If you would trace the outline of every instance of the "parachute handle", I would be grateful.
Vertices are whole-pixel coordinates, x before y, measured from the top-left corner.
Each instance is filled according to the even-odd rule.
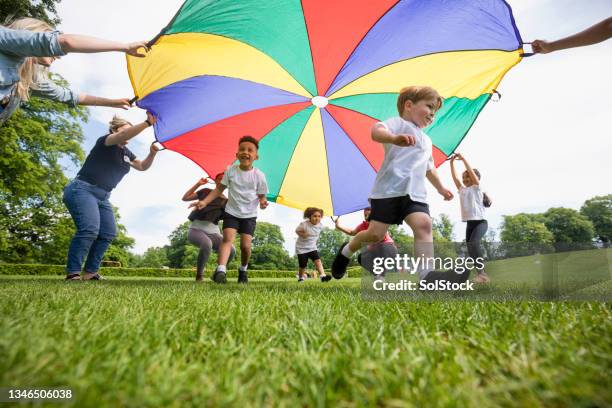
[[[532,52],[521,53],[520,56],[520,57],[527,58],[525,57],[530,57],[536,54],[533,52],[533,48],[532,47]],[[531,42],[523,42],[522,45],[530,45],[533,43]]]

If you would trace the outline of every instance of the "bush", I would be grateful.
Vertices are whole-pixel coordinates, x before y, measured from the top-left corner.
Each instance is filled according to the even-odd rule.
[[[195,269],[189,269],[134,268],[113,267],[102,267],[100,273],[105,276],[142,277],[165,277],[172,278],[181,277],[190,278],[195,277]],[[25,264],[0,264],[0,275],[65,275],[65,265]],[[258,278],[294,278],[297,272],[297,270],[249,270],[249,277]],[[361,277],[361,267],[349,268],[348,277]],[[228,270],[227,276],[230,278],[237,277],[237,270]],[[205,273],[210,274],[211,270]]]

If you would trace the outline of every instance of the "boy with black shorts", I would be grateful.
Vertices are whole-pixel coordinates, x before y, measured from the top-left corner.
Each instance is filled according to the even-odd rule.
[[[446,200],[452,200],[453,193],[442,185],[434,165],[431,139],[421,129],[430,125],[442,104],[442,99],[435,89],[425,86],[411,86],[401,90],[397,102],[399,116],[374,124],[371,131],[373,140],[383,144],[385,155],[369,198],[371,203],[370,223],[367,230],[357,233],[350,241],[341,247],[332,265],[332,275],[338,280],[345,275],[351,256],[365,244],[383,241],[390,224],[401,224],[405,221],[413,231],[415,246],[415,257],[422,256],[424,260],[433,259],[433,247],[432,224],[426,199],[425,179],[427,179]],[[419,263],[418,271],[420,279],[424,279],[433,270],[432,261]]]
[[[267,182],[263,172],[253,166],[253,162],[258,159],[258,141],[250,136],[244,136],[239,141],[239,146],[236,154],[239,164],[235,164],[228,167],[220,184],[202,200],[191,205],[201,209],[205,207],[222,193],[227,187],[228,191],[228,198],[223,219],[223,241],[219,248],[218,265],[212,277],[213,281],[220,283],[226,283],[226,267],[236,233],[240,234],[241,260],[238,276],[238,283],[248,283],[247,268],[251,253],[251,243],[256,226],[257,207],[264,209],[269,205],[266,196],[268,192]]]

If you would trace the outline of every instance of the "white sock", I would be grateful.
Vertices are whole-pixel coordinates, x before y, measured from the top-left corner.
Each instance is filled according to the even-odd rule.
[[[217,267],[217,271],[224,272],[225,274],[226,270],[226,266],[224,265],[218,265]]]
[[[353,255],[355,253],[351,251],[348,244],[344,246],[341,252],[341,254],[350,259]]]
[[[248,264],[246,265],[241,265],[239,268],[239,270],[244,272],[247,271],[248,265]]]

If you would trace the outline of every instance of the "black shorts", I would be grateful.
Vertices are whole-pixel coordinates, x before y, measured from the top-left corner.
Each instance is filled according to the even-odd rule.
[[[301,254],[297,254],[299,267],[300,269],[306,268],[309,259],[313,261],[313,262],[320,259],[320,257],[317,250],[315,250],[310,252]]]
[[[245,234],[253,236],[256,228],[256,217],[248,218],[239,218],[227,213],[224,213],[223,218],[223,229],[229,228],[236,229],[239,234]]]
[[[411,213],[422,212],[429,215],[429,209],[428,204],[414,201],[407,195],[405,196],[377,199],[370,199],[371,205],[370,221],[374,220],[386,224],[394,224],[401,225],[406,217]]]

